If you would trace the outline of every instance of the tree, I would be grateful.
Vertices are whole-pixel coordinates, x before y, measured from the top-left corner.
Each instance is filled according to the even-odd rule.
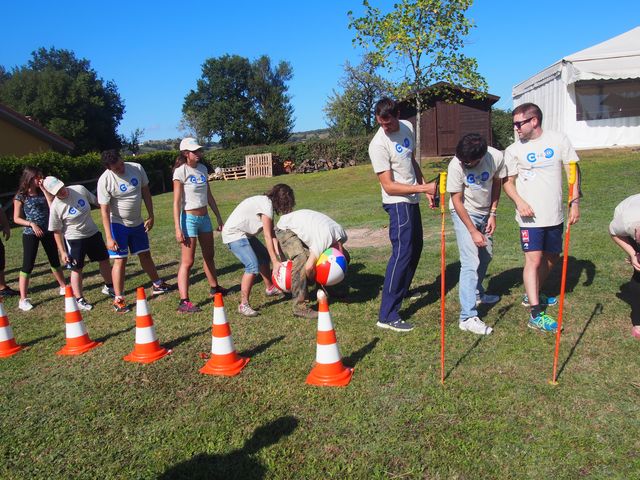
[[[145,130],[137,127],[134,131],[130,132],[128,136],[121,136],[120,139],[123,148],[129,151],[134,157],[140,150],[140,142],[143,136],[144,136]]]
[[[504,110],[496,108],[492,108],[491,115],[491,121],[493,141],[493,146],[501,150],[503,150],[515,141],[512,115],[511,110]]]
[[[120,139],[117,133],[117,127],[121,120],[125,109],[115,84],[111,81],[106,82],[92,69],[88,60],[78,59],[72,51],[66,50],[41,48],[32,53],[32,59],[24,66],[15,68],[10,72],[4,72],[0,79],[0,101],[26,116],[31,117],[45,127],[76,144],[75,153],[81,154],[91,151],[119,147]]]
[[[347,61],[344,68],[345,72],[344,76],[339,83],[343,93],[339,93],[334,90],[332,95],[330,96],[324,109],[332,134],[342,136],[354,136],[368,134],[374,131],[376,125],[374,110],[376,101],[383,96],[389,95],[392,88],[391,84],[376,73],[378,66],[374,61],[372,55],[365,55],[359,66],[353,66]]]
[[[203,65],[201,78],[197,81],[197,88],[188,92],[183,105],[183,125],[190,127],[196,134],[199,139],[210,141],[214,135],[219,136],[222,147],[230,147],[266,143],[274,143],[286,141],[293,126],[293,112],[286,83],[292,78],[292,68],[288,62],[281,62],[276,68],[272,68],[269,56],[262,56],[252,63],[245,57],[225,55],[218,58],[207,59]]]
[[[404,69],[403,80],[397,91],[399,97],[411,97],[415,99],[416,113],[416,149],[420,157],[420,124],[423,101],[421,94],[430,84],[441,82],[482,92],[486,92],[487,86],[485,80],[477,71],[477,63],[475,59],[463,55],[464,38],[473,26],[465,15],[473,0],[398,0],[391,12],[384,14],[378,9],[371,6],[368,0],[362,1],[367,13],[363,16],[356,19],[351,11],[347,13],[350,20],[349,27],[355,30],[354,44],[359,45],[370,51],[375,61],[386,66],[389,70]]]

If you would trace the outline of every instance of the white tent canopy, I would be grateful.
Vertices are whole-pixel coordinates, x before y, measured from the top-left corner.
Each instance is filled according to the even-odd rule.
[[[612,116],[608,118],[590,118],[577,111],[576,90],[576,82],[588,81],[601,82],[616,80],[630,80],[629,86],[640,93],[640,26],[606,41],[563,58],[554,64],[514,87],[512,91],[514,106],[527,102],[536,103],[542,109],[544,116],[543,127],[552,130],[558,130],[567,133],[577,148],[592,148],[613,146],[640,145],[640,114],[632,116]]]

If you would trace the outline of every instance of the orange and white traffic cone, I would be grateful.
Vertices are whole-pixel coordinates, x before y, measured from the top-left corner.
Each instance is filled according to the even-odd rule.
[[[317,294],[318,304],[318,321],[317,344],[316,363],[307,377],[306,382],[308,384],[322,386],[345,386],[349,384],[353,373],[353,368],[348,368],[343,365],[329,309],[327,296],[323,290],[319,290]]]
[[[171,353],[171,351],[160,346],[155,330],[153,319],[149,311],[144,287],[137,288],[136,317],[136,329],[134,350],[128,355],[124,357],[125,361],[144,363],[151,363]]]
[[[5,311],[2,298],[0,298],[0,358],[9,357],[17,353],[25,347],[17,344],[14,338],[12,329]]]
[[[233,376],[238,374],[246,365],[250,360],[249,358],[241,357],[236,352],[231,333],[230,327],[226,319],[223,300],[221,293],[216,293],[214,297],[213,319],[212,330],[212,345],[210,358],[204,367],[200,369],[200,373],[212,375],[216,375]]]
[[[101,342],[92,341],[89,336],[81,314],[78,308],[76,300],[73,294],[71,286],[67,285],[65,288],[65,317],[66,345],[56,353],[59,355],[79,355],[101,345]]]

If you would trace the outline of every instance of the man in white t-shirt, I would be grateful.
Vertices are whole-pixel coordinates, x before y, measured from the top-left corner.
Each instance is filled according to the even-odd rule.
[[[413,325],[400,318],[399,311],[403,300],[407,295],[421,255],[423,243],[423,232],[419,204],[419,194],[426,194],[432,207],[436,187],[435,182],[427,183],[414,156],[415,140],[412,124],[405,120],[399,120],[399,108],[396,102],[388,98],[382,98],[375,106],[376,121],[381,126],[370,143],[369,148],[370,159],[381,186],[383,207],[389,216],[389,236],[392,246],[392,253],[388,263],[383,286],[381,304],[377,326],[401,332],[412,331]]]
[[[502,180],[506,175],[502,152],[488,146],[485,138],[478,134],[472,133],[461,138],[456,147],[456,154],[449,164],[446,189],[450,194],[449,206],[460,256],[460,264],[459,297],[461,308],[458,325],[461,330],[487,336],[493,331],[479,318],[477,308],[478,304],[494,304],[501,300],[499,296],[485,293],[482,283],[492,256],[493,237],[496,227],[496,213],[502,185]]]
[[[342,226],[323,213],[307,209],[300,209],[281,216],[278,222],[275,232],[280,246],[286,257],[293,261],[291,289],[293,304],[293,312],[295,316],[312,319],[318,316],[317,312],[308,307],[308,297],[307,282],[314,283],[316,274],[315,268],[317,260],[324,251],[330,247],[334,247],[343,253],[348,259],[348,253],[343,245],[347,240],[347,235]]]
[[[614,212],[614,217],[609,226],[609,232],[613,240],[628,256],[628,261],[633,268],[633,274],[631,280],[621,288],[621,298],[630,303],[631,307],[632,334],[636,339],[640,339],[640,193],[627,198],[617,205]]]
[[[563,218],[562,171],[569,175],[569,163],[580,160],[565,134],[542,130],[542,112],[536,104],[524,103],[513,110],[513,124],[519,139],[505,150],[505,162],[508,177],[504,184],[505,193],[514,201],[516,208],[516,218],[520,227],[521,246],[525,256],[523,279],[526,292],[523,304],[530,307],[529,327],[551,332],[557,331],[557,323],[554,318],[546,314],[546,306],[557,304],[556,298],[540,295],[539,291],[562,251]],[[580,216],[578,200],[579,191],[576,187],[568,216],[568,224],[575,224]]]
[[[130,309],[124,298],[125,267],[129,254],[138,255],[141,266],[153,282],[153,294],[156,295],[168,292],[171,287],[160,278],[150,252],[148,232],[154,226],[154,216],[152,199],[145,170],[139,163],[124,162],[117,150],[108,150],[102,153],[102,162],[106,170],[99,178],[97,186],[97,195],[101,210],[101,215],[106,237],[106,245],[113,263],[112,271],[115,295],[113,307],[117,313],[128,313]],[[143,200],[148,213],[148,219],[143,221],[141,209]]]

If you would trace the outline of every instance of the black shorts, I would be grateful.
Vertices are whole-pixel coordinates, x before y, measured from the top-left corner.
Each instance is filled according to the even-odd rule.
[[[5,249],[3,244],[1,240],[0,241],[0,272],[4,272],[6,264],[5,263]]]
[[[84,267],[85,261],[85,256],[88,256],[90,261],[100,261],[107,260],[109,257],[101,232],[98,232],[91,237],[80,239],[66,240],[68,253],[72,258],[75,263],[73,270],[80,270]]]

